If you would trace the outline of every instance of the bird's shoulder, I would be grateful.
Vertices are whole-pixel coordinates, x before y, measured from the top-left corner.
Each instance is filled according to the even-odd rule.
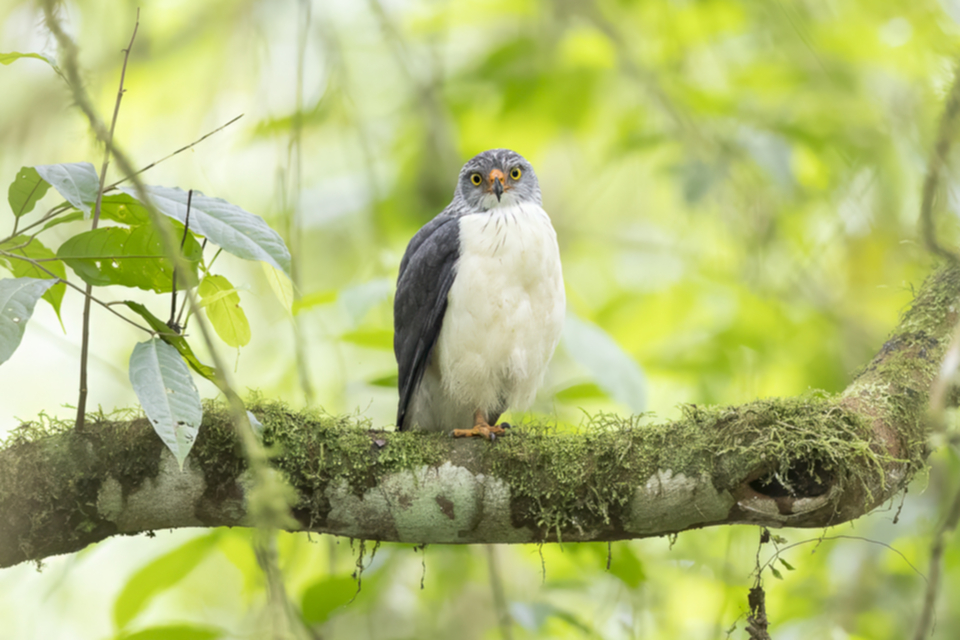
[[[459,221],[460,215],[455,207],[451,204],[421,228],[409,242],[400,265],[401,279],[412,263],[428,263],[424,266],[438,266],[450,259],[451,255],[455,256],[459,249]]]

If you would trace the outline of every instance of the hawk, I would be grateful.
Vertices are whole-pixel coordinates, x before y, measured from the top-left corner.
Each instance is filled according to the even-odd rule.
[[[399,370],[398,430],[454,430],[454,436],[482,436],[491,440],[505,432],[496,420],[509,408],[526,408],[532,403],[559,340],[565,314],[565,294],[555,230],[541,204],[540,187],[531,164],[514,151],[494,148],[473,157],[461,169],[452,202],[413,236],[401,262],[394,305],[394,348]]]

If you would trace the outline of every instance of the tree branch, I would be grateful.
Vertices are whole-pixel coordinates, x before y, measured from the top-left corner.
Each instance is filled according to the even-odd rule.
[[[930,276],[886,343],[843,394],[762,400],[734,407],[685,406],[678,421],[641,425],[639,419],[602,416],[576,434],[534,424],[521,427],[495,443],[452,439],[443,434],[368,431],[350,419],[289,411],[277,402],[252,407],[264,425],[263,442],[275,452],[272,462],[297,492],[295,515],[302,529],[365,539],[419,543],[500,543],[611,540],[663,535],[706,526],[737,523],[820,528],[859,518],[898,492],[922,464],[926,454],[925,419],[929,390],[957,319],[960,267],[948,266]],[[251,485],[247,465],[226,408],[207,406],[200,434],[182,474],[145,419],[97,421],[82,433],[44,430],[28,423],[15,432],[0,456],[0,567],[76,550],[113,535],[189,526],[249,525],[245,499]]]

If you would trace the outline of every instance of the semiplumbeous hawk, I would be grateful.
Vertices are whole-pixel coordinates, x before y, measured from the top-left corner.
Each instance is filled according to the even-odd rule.
[[[397,425],[400,430],[421,429],[431,431],[453,429],[456,436],[480,435],[490,439],[505,432],[496,422],[507,408],[527,408],[532,402],[560,337],[565,313],[565,295],[556,233],[541,203],[541,193],[533,167],[520,155],[508,149],[493,149],[477,155],[462,167],[452,202],[413,236],[401,262],[394,307],[394,348],[399,370],[399,401]]]

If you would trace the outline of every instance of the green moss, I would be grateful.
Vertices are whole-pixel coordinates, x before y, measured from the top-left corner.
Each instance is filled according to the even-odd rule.
[[[322,523],[331,509],[325,491],[326,487],[345,484],[358,496],[377,485],[384,476],[403,470],[442,464],[450,440],[446,434],[402,433],[373,430],[368,420],[350,416],[334,416],[315,410],[292,412],[283,402],[261,402],[250,407],[264,426],[263,440],[275,465],[299,492],[302,502],[295,507],[295,513],[303,522]]]
[[[765,474],[784,485],[804,483],[787,489],[804,495],[817,482],[856,483],[869,494],[873,487],[883,483],[883,467],[893,460],[872,438],[873,432],[866,420],[839,405],[832,397],[810,395],[797,398],[767,399],[735,407],[683,406],[680,420],[657,424],[643,424],[642,417],[624,418],[606,414],[593,417],[585,426],[573,433],[536,425],[523,425],[484,451],[484,460],[494,474],[509,483],[514,500],[512,517],[516,526],[532,526],[548,539],[562,538],[563,532],[577,530],[582,524],[599,520],[618,528],[621,510],[632,499],[638,479],[644,481],[662,470],[697,478],[708,473],[718,491],[731,490],[741,483]]]

